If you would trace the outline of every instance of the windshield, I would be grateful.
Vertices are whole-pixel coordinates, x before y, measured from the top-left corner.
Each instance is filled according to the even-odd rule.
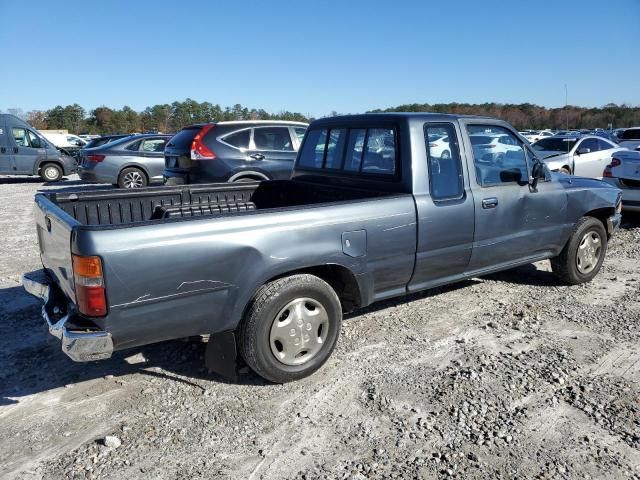
[[[532,145],[532,149],[539,151],[567,152],[571,150],[575,144],[577,140],[576,138],[546,138],[540,140]]]

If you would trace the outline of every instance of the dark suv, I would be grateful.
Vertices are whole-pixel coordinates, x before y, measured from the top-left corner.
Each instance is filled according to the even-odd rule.
[[[297,152],[308,125],[300,122],[270,121],[231,121],[187,126],[170,139],[165,149],[165,161],[164,180],[166,185],[173,185],[189,183],[205,183],[286,179],[290,178]]]

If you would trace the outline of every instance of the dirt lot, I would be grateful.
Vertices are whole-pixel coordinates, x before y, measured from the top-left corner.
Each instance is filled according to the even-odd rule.
[[[623,227],[613,241],[602,271],[592,284],[570,288],[556,283],[546,262],[381,304],[349,316],[332,359],[316,375],[291,385],[268,385],[247,370],[237,385],[212,377],[202,368],[203,345],[177,341],[119,353],[108,361],[75,365],[44,332],[38,304],[20,288],[21,273],[40,267],[30,199],[43,184],[34,179],[0,179],[0,478],[37,479],[65,478],[160,479],[200,478],[267,479],[294,478],[640,478],[640,218],[626,216]]]

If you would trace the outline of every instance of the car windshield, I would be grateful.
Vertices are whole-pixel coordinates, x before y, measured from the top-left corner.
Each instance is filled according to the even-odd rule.
[[[548,138],[542,139],[532,145],[533,149],[539,151],[567,152],[571,150],[575,144],[577,140],[576,138],[552,138]]]

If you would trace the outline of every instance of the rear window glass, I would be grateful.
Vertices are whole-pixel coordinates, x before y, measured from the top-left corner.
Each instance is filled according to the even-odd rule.
[[[369,129],[353,128],[337,128],[335,129],[315,129],[309,130],[299,159],[298,166],[303,168],[328,169],[340,169],[351,172],[359,172],[384,175],[393,175],[396,171],[396,140],[394,128],[373,128]]]
[[[193,139],[196,135],[202,128],[201,126],[196,126],[192,127],[188,127],[183,129],[170,139],[168,146],[176,148],[182,150],[190,150]]]
[[[224,142],[234,147],[239,148],[247,149],[249,147],[250,133],[250,129],[246,129],[241,131],[233,133],[222,138]]]
[[[141,141],[142,140],[139,140],[132,143],[126,147],[126,150],[134,151],[138,151],[140,147]]]

